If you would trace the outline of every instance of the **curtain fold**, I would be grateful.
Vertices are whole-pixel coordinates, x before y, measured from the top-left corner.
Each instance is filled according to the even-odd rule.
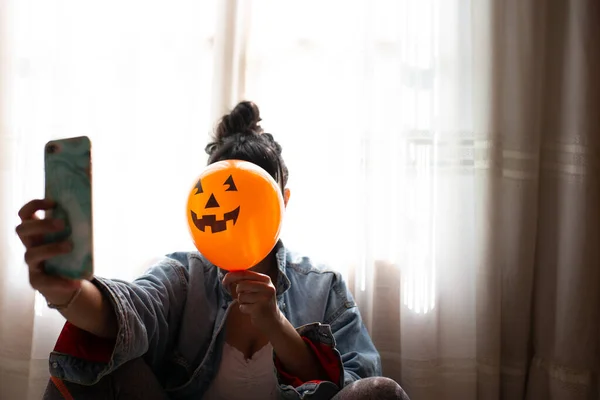
[[[20,398],[27,389],[29,376],[29,362],[31,353],[34,312],[34,298],[33,291],[27,290],[28,273],[22,264],[23,257],[14,230],[22,182],[19,173],[21,164],[19,158],[20,151],[23,147],[24,141],[16,132],[10,132],[7,128],[10,122],[10,103],[6,93],[10,86],[9,76],[14,72],[6,60],[12,49],[7,37],[12,26],[11,21],[7,17],[12,10],[8,2],[0,2],[0,398]],[[16,266],[14,260],[21,261]],[[19,299],[18,304],[12,299]]]

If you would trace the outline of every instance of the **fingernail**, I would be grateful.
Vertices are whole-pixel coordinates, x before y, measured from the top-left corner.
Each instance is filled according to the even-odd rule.
[[[64,250],[72,250],[73,246],[73,243],[69,241],[65,242],[63,242],[61,246]]]
[[[54,227],[58,229],[62,229],[64,226],[64,221],[59,219],[55,220],[53,222]]]

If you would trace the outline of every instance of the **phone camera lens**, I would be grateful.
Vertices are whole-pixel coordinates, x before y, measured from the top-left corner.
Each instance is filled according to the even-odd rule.
[[[51,154],[56,153],[57,151],[57,146],[53,144],[47,147],[47,152]]]

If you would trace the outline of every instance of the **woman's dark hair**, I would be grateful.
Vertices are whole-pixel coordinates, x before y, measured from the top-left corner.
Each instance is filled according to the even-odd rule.
[[[212,141],[206,146],[205,150],[209,156],[208,165],[223,160],[236,159],[251,162],[266,170],[276,181],[282,185],[282,190],[286,187],[289,173],[281,154],[283,149],[274,139],[272,135],[263,131],[259,124],[261,120],[258,107],[252,102],[245,101],[239,103],[230,113],[222,117],[215,131]]]

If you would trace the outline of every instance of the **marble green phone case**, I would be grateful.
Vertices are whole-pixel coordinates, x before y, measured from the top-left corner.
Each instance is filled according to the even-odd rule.
[[[61,219],[65,221],[65,229],[60,232],[46,236],[46,242],[69,240],[73,242],[73,249],[70,253],[54,257],[45,262],[45,269],[46,273],[74,279],[91,279],[93,272],[92,202],[91,145],[89,137],[81,137],[62,139],[48,142],[45,147],[45,194],[47,198],[56,202],[56,207],[46,212],[47,218]]]

